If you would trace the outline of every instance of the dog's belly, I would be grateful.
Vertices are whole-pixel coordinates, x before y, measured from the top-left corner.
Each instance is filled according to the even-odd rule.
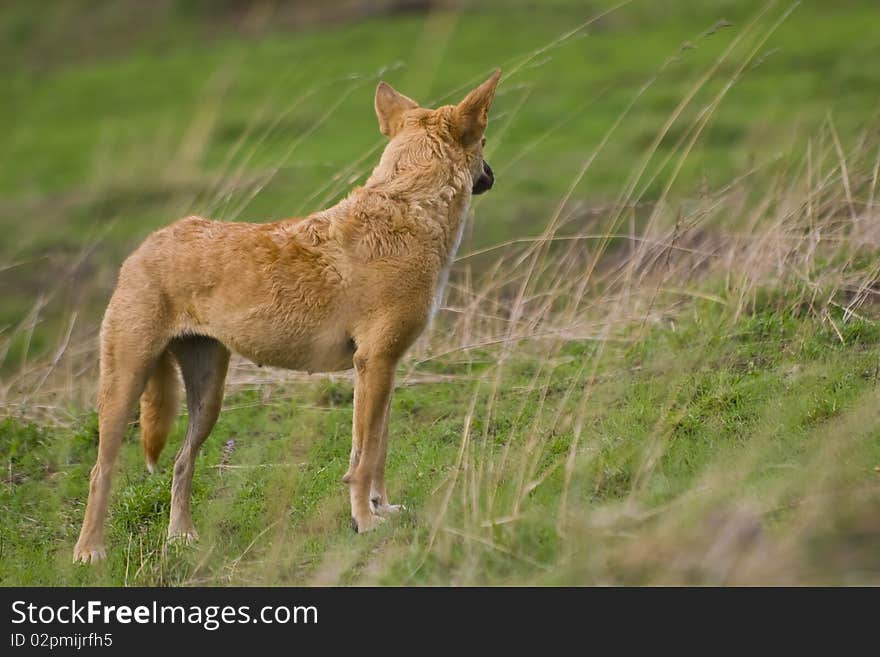
[[[354,343],[343,331],[335,330],[293,335],[286,335],[282,332],[266,333],[257,335],[251,334],[221,335],[215,336],[233,351],[261,366],[268,366],[308,372],[329,372],[349,369],[353,367]]]
[[[355,347],[346,327],[345,317],[325,306],[310,314],[298,308],[277,304],[241,304],[236,308],[230,308],[230,304],[211,303],[209,298],[206,303],[191,306],[192,310],[180,314],[176,334],[203,335],[217,339],[232,351],[262,366],[269,366],[301,371],[316,372],[340,371],[352,368]]]

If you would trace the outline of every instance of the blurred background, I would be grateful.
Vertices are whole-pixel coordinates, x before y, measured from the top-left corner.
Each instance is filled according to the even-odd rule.
[[[588,213],[615,199],[669,114],[736,37],[743,52],[792,5],[748,1],[667,0],[623,3],[578,0],[457,2],[426,0],[257,1],[157,0],[152,2],[70,0],[39,2],[5,2],[0,10],[0,63],[3,88],[0,121],[4,153],[0,173],[0,336],[8,336],[20,323],[37,320],[33,331],[23,331],[0,352],[0,372],[9,372],[62,340],[73,308],[79,311],[74,333],[93,331],[122,259],[148,232],[188,213],[228,220],[263,221],[304,214],[332,204],[368,174],[382,146],[372,109],[372,91],[381,77],[427,106],[454,102],[498,65],[506,72],[492,113],[487,155],[499,174],[494,193],[478,203],[478,221],[471,223],[462,254],[509,238],[537,235],[587,158],[602,144],[594,162],[571,190],[567,212]],[[841,141],[864,130],[876,113],[880,78],[877,4],[871,0],[812,1],[796,5],[729,91],[674,179],[672,194],[695,196],[784,155],[832,118]],[[707,100],[724,87],[740,62],[731,56],[705,85],[658,145],[661,157],[674,151]],[[648,180],[639,202],[650,204],[669,180],[662,171]]]
[[[853,584],[880,583],[880,222],[877,211],[880,182],[880,6],[876,0],[473,0],[115,0],[7,0],[0,4],[0,460],[0,584]],[[373,111],[373,90],[381,78],[428,107],[457,101],[498,66],[504,73],[490,116],[486,152],[496,174],[495,189],[475,200],[441,312],[401,365],[392,413],[388,471],[391,496],[413,510],[371,535],[352,536],[342,478],[349,450],[353,382],[346,374],[308,377],[233,360],[223,415],[198,459],[194,509],[202,543],[175,551],[165,541],[174,444],[186,430],[184,409],[154,477],[143,469],[136,420],[124,443],[108,527],[109,562],[91,570],[70,565],[98,438],[94,407],[98,326],[122,260],[151,231],[189,214],[254,223],[302,215],[332,205],[368,176],[384,145]]]

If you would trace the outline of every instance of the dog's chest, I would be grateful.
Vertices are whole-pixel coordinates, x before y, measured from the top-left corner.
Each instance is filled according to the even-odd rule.
[[[461,243],[465,226],[469,205],[468,203],[462,210],[452,247],[444,264],[439,274],[429,318],[429,322],[434,318],[442,302],[443,295],[449,276],[451,267]]]

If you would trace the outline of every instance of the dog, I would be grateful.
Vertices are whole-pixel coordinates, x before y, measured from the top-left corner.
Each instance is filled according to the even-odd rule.
[[[104,527],[112,469],[135,402],[140,398],[140,426],[147,468],[153,471],[178,412],[178,368],[184,383],[189,417],[185,438],[174,463],[168,538],[188,542],[198,537],[189,510],[195,457],[219,416],[231,351],[258,364],[311,372],[354,370],[355,385],[351,453],[343,481],[349,485],[352,527],[359,533],[369,531],[402,507],[388,502],[385,479],[388,423],[396,365],[436,312],[462,233],[472,196],[492,189],[495,175],[483,156],[488,113],[502,72],[498,70],[457,104],[427,110],[383,81],[377,85],[374,104],[380,130],[389,140],[371,176],[334,207],[304,217],[263,224],[217,222],[191,215],[153,233],[125,260],[102,322],[100,339],[99,442],[82,528],[74,550],[74,562],[95,562],[105,557]]]

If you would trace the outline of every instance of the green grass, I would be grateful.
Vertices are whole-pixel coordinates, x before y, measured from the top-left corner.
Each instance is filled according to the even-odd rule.
[[[0,430],[6,474],[0,496],[3,514],[0,583],[33,585],[84,584],[473,584],[720,583],[728,580],[714,569],[732,554],[713,555],[717,535],[706,524],[743,522],[758,536],[737,547],[757,570],[738,573],[732,582],[878,582],[880,563],[866,546],[878,544],[880,533],[862,518],[880,499],[880,428],[875,411],[880,393],[880,331],[875,324],[855,323],[845,346],[828,327],[807,319],[758,314],[732,326],[711,329],[712,315],[704,311],[674,329],[654,329],[636,351],[621,346],[597,357],[591,344],[570,342],[559,359],[538,373],[535,360],[522,353],[509,367],[493,413],[474,415],[461,458],[466,408],[486,406],[489,389],[465,376],[454,382],[399,385],[393,404],[388,472],[391,496],[409,509],[371,534],[357,537],[349,528],[347,488],[341,483],[350,445],[351,387],[347,380],[276,388],[270,394],[242,391],[229,395],[220,421],[197,461],[193,510],[202,541],[192,548],[165,546],[172,455],[183,429],[182,420],[155,476],[146,474],[135,430],[126,439],[111,507],[108,534],[109,560],[93,568],[69,563],[82,513],[97,438],[94,414],[81,415],[70,428],[54,429],[7,419]],[[564,464],[573,439],[573,404],[562,399],[583,360],[596,362],[598,377],[584,421],[566,506],[560,516]],[[799,562],[773,565],[760,560],[794,540]],[[853,557],[839,572],[825,566],[822,555],[848,553]],[[438,535],[431,537],[449,485],[458,478]],[[527,459],[534,464],[533,487],[524,495],[520,479]],[[684,521],[691,532],[670,535],[670,528]],[[536,431],[542,437],[530,454],[525,449]],[[489,517],[501,521],[492,528],[480,524]],[[818,513],[821,519],[804,527],[804,519]],[[751,508],[745,522],[735,513]]]
[[[611,6],[610,2],[474,3],[456,11],[402,12],[303,26],[293,4],[268,18],[257,11],[240,20],[195,0],[176,0],[155,10],[127,3],[7,3],[0,9],[3,157],[0,178],[0,585],[363,584],[880,584],[880,468],[877,186],[877,10],[874,2],[632,2],[576,32],[570,31]],[[172,465],[187,420],[182,414],[155,476],[145,470],[135,422],[124,442],[108,520],[108,561],[90,568],[71,564],[98,442],[94,400],[97,326],[123,257],[150,231],[188,213],[260,221],[312,211],[335,201],[369,172],[382,144],[372,111],[372,90],[381,76],[424,103],[454,100],[500,64],[506,71],[490,117],[488,156],[497,174],[497,187],[477,201],[461,253],[499,246],[456,263],[445,308],[402,364],[393,404],[388,468],[389,493],[408,510],[363,537],[350,532],[348,490],[341,481],[350,448],[352,386],[348,376],[290,377],[235,361],[223,414],[198,458],[194,487],[195,547],[165,545]],[[715,111],[689,151],[688,141],[707,107]],[[694,95],[661,135],[679,101]]]

